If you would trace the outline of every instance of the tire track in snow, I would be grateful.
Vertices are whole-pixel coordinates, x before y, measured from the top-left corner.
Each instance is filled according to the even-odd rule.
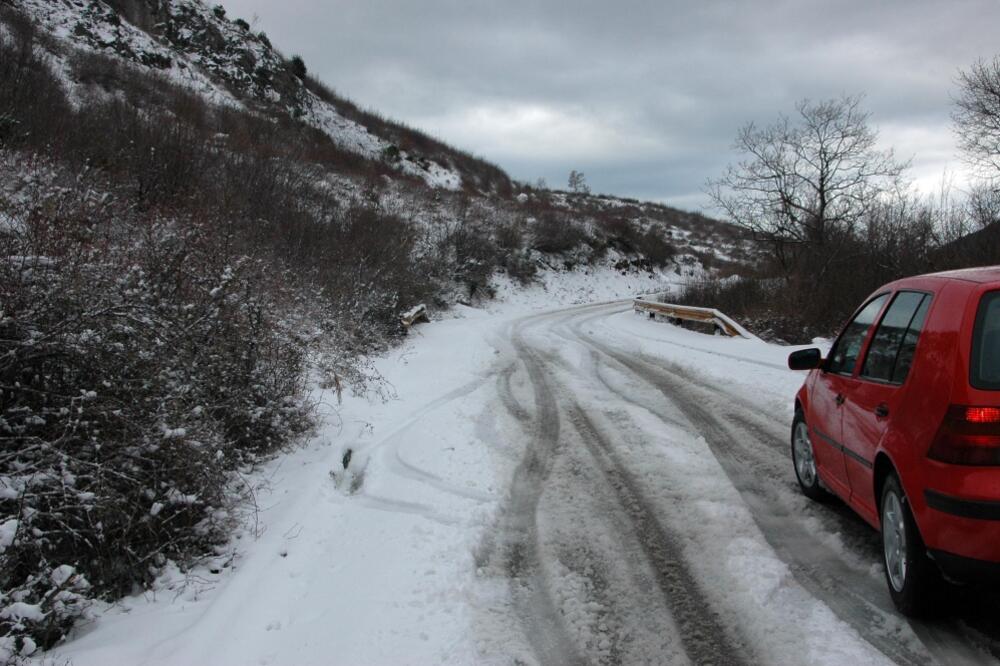
[[[758,461],[762,460],[763,447],[753,447],[755,442],[778,452],[779,465],[771,464],[771,469],[776,474],[789,473],[791,457],[790,445],[787,441],[791,423],[781,430],[772,423],[757,422],[753,411],[740,411],[732,409],[733,394],[713,382],[695,376],[686,369],[672,369],[692,386],[723,420],[737,425],[738,429],[728,426],[731,442],[738,443]],[[998,646],[996,640],[954,619],[923,620],[907,619],[913,631],[930,652],[945,664],[978,664],[995,661]],[[869,560],[880,561],[881,555],[878,534],[837,498],[813,512],[824,526],[832,531],[839,529],[849,534],[852,545],[867,555]],[[864,588],[866,602],[878,605],[894,613],[894,607],[882,591],[881,576],[876,587]],[[738,435],[749,430],[757,435],[754,442],[745,442]],[[797,494],[797,487],[792,480],[791,485]],[[739,397],[739,403],[746,405],[746,401]],[[718,397],[721,392],[725,399]]]
[[[553,493],[554,479],[546,483],[546,503],[535,508],[545,522],[537,535],[540,571],[529,583],[538,586],[550,598],[569,639],[575,642],[590,662],[610,665],[626,663],[685,663],[685,659],[678,633],[670,630],[672,624],[665,599],[653,582],[655,575],[637,539],[628,526],[629,520],[596,461],[585,447],[566,447],[554,461],[553,474],[573,480],[575,486]],[[515,427],[523,429],[532,416],[511,391],[513,368],[497,377],[497,392],[503,407],[516,420]],[[592,526],[594,516],[601,516],[603,531]],[[485,561],[489,561],[494,545],[487,542]],[[523,606],[519,610],[522,618],[532,610]],[[543,519],[550,514],[557,517],[554,523]]]
[[[364,457],[381,456],[386,470],[399,477],[411,480],[432,488],[444,494],[481,503],[489,502],[495,499],[491,494],[460,486],[447,480],[408,461],[402,454],[401,447],[405,435],[420,421],[435,411],[476,392],[493,377],[494,372],[488,372],[430,401],[410,414],[402,424],[380,439],[365,446],[358,446],[356,452]],[[432,521],[447,525],[461,524],[464,520],[441,512],[429,505],[373,495],[361,484],[357,492],[353,493],[355,500],[367,507],[388,512],[396,512],[422,515]]]
[[[705,405],[723,405],[732,395],[721,401],[716,393],[718,387],[706,387],[685,371],[622,353],[605,345],[582,331],[582,325],[592,316],[572,326],[575,337],[659,390],[665,399],[679,407],[706,442],[734,485],[744,498],[765,538],[790,568],[799,582],[882,652],[899,663],[924,664],[938,660],[942,663],[982,663],[986,655],[968,645],[952,626],[905,620],[897,615],[887,595],[865,575],[849,567],[838,554],[803,527],[775,495],[774,489],[761,482],[761,478],[746,471],[746,456],[759,457],[759,450],[747,444],[743,437],[711,412]],[[908,624],[928,652],[915,650],[897,635],[900,624]],[[662,410],[639,402],[620,391],[614,392],[624,400],[661,417]],[[744,416],[735,419],[743,425],[752,425],[752,421]],[[741,397],[736,402],[751,408]],[[766,437],[769,449],[775,449]],[[761,431],[758,423],[753,430]],[[731,408],[722,412],[733,413]]]
[[[513,375],[517,368],[515,364],[512,363],[507,366],[498,374],[497,381],[497,390],[502,402],[509,413],[520,422],[528,422],[531,418],[529,411],[518,401],[514,394],[512,386],[512,381]]]
[[[748,663],[745,658],[746,646],[733,644],[717,615],[710,610],[711,605],[690,570],[679,545],[680,538],[655,518],[659,512],[645,497],[635,479],[629,474],[609,441],[595,426],[579,405],[574,403],[571,412],[575,428],[588,449],[601,466],[604,475],[616,494],[630,521],[645,555],[652,565],[657,584],[666,599],[673,620],[680,630],[680,639],[687,655],[694,664],[733,665]]]
[[[527,452],[523,466],[526,474],[516,473],[512,512],[529,524],[514,532],[514,544],[510,550],[508,568],[515,580],[527,574],[531,592],[514,595],[529,604],[520,611],[536,622],[541,619],[541,627],[527,627],[529,638],[543,664],[581,659],[577,653],[568,658],[571,640],[551,596],[559,593],[558,586],[546,577],[542,549],[543,536],[538,533],[537,517],[543,486],[553,487],[549,476],[555,455],[559,453],[560,421],[561,401],[570,404],[565,409],[578,437],[566,447],[582,442],[593,467],[611,496],[602,505],[600,519],[627,533],[625,539],[634,541],[641,564],[630,566],[650,572],[640,583],[651,584],[660,592],[658,613],[665,613],[679,629],[675,638],[692,664],[745,664],[743,641],[734,643],[689,569],[677,537],[654,517],[657,513],[615,455],[612,444],[597,429],[571,397],[572,391],[559,385],[550,369],[556,367],[571,372],[559,359],[545,356],[526,341],[518,328],[512,335],[515,349],[523,361],[535,393],[536,426],[532,449]],[[610,641],[610,656],[622,653],[621,641],[631,638],[629,628],[620,618],[607,624],[618,629]],[[519,405],[510,392],[500,391],[501,401],[516,418]],[[622,567],[629,554],[620,542],[617,553],[610,553],[608,560]],[[626,598],[640,596],[649,590],[635,587],[623,591]],[[568,490],[574,492],[598,493],[593,484]],[[577,558],[571,558],[569,563],[579,569],[591,568]],[[524,324],[551,319],[553,314],[526,319]],[[664,652],[651,651],[645,659],[663,658]],[[607,586],[606,577],[593,579],[598,588]],[[534,477],[537,485],[525,487],[524,479]],[[580,455],[575,449],[565,455]],[[634,581],[643,577],[633,574]]]
[[[696,400],[687,399],[684,392],[691,388],[669,378],[629,357],[590,340],[600,351],[647,381],[684,412],[698,434],[702,435],[714,456],[743,498],[763,535],[781,559],[788,565],[798,581],[811,593],[825,602],[835,613],[884,654],[898,663],[921,665],[934,663],[929,654],[923,654],[893,635],[902,623],[886,603],[874,604],[859,595],[873,587],[871,582],[844,564],[836,553],[804,529],[796,529],[796,522],[779,503],[774,501],[773,493],[758,477],[747,473],[743,456],[731,450],[735,438]],[[648,410],[649,405],[641,405],[620,394],[627,401]]]
[[[521,333],[522,326],[539,318],[534,316],[515,325],[510,334],[514,350],[524,364],[533,388],[535,420],[531,427],[532,436],[521,462],[514,473],[509,504],[503,526],[506,538],[502,551],[504,568],[513,585],[512,592],[528,640],[541,664],[569,664],[586,663],[577,652],[576,648],[551,597],[547,595],[539,548],[538,507],[560,434],[560,420],[558,410],[544,374]]]

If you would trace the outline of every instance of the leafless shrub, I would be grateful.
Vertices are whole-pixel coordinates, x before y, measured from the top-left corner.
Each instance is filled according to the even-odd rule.
[[[356,355],[382,344],[402,304],[426,287],[414,258],[411,224],[373,212],[343,211],[316,187],[316,175],[300,154],[316,155],[314,135],[295,125],[272,124],[238,112],[219,111],[157,79],[141,80],[100,58],[77,61],[77,75],[121,94],[100,95],[76,110],[32,46],[30,30],[0,39],[0,74],[3,144],[0,154],[0,464],[0,607],[0,653],[19,653],[56,643],[94,597],[113,598],[148,584],[168,559],[186,565],[226,538],[238,512],[235,471],[294,440],[311,423],[303,389],[310,355],[323,353],[321,366],[345,385],[368,378]],[[342,158],[332,149],[322,159]]]
[[[589,238],[581,225],[565,214],[546,213],[537,220],[533,229],[533,249],[549,253],[560,253],[569,251],[584,243]]]
[[[524,248],[526,236],[524,224],[520,219],[513,219],[507,221],[496,223],[494,233],[498,247],[503,250],[519,250]]]
[[[644,230],[637,220],[618,215],[599,217],[599,228],[601,232],[598,247],[604,249],[613,249],[628,256],[636,256],[648,268],[665,266],[673,260],[677,251],[668,233],[661,224],[650,224]]]
[[[65,120],[70,116],[70,107],[59,82],[35,49],[35,26],[18,14],[0,5],[0,18],[10,30],[10,37],[0,33],[0,146],[16,146],[61,135],[65,130]]]
[[[503,266],[507,274],[522,284],[528,284],[536,277],[539,268],[537,262],[532,256],[531,251],[519,250],[504,255],[503,262]]]
[[[704,283],[689,286],[681,298],[685,303],[714,307],[740,319],[760,334],[792,342],[808,341],[811,337],[833,335],[855,307],[881,284],[909,275],[994,262],[999,259],[997,239],[991,226],[969,235],[967,211],[962,205],[945,197],[938,203],[909,195],[880,201],[870,207],[854,232],[834,239],[837,251],[822,260],[828,268],[825,280],[816,280],[814,266],[804,261],[790,271],[773,263],[759,265],[757,274],[737,279],[711,279]]]
[[[269,265],[250,256],[221,252],[212,219],[137,216],[134,208],[99,194],[94,181],[80,188],[81,177],[55,168],[53,176],[22,192],[18,200],[0,200],[0,212],[19,223],[0,234],[0,519],[4,529],[0,584],[18,612],[4,613],[0,633],[29,637],[43,648],[58,641],[94,595],[112,598],[148,584],[167,560],[188,561],[225,539],[233,518],[232,470],[284,445],[311,424],[303,389],[309,340],[299,333],[294,298]]]

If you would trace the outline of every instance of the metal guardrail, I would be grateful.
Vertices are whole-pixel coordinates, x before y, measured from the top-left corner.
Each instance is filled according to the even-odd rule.
[[[755,336],[725,314],[715,309],[665,303],[655,301],[640,297],[633,300],[633,308],[636,312],[648,314],[652,318],[660,318],[676,320],[691,321],[707,324],[713,324],[722,333],[731,337],[740,337],[750,339],[757,339]]]

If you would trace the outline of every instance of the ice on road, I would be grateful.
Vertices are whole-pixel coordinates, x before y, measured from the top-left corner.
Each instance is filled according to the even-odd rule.
[[[703,335],[634,315],[626,301],[521,316],[491,315],[465,308],[461,317],[418,327],[406,344],[378,362],[394,399],[323,397],[324,425],[310,445],[281,457],[253,475],[259,510],[218,565],[161,577],[156,591],[125,600],[82,629],[55,655],[76,664],[780,664],[989,663],[996,644],[989,622],[974,617],[913,624],[895,613],[884,589],[874,533],[841,507],[812,505],[798,493],[786,451],[792,399],[803,377],[784,368],[789,347]]]

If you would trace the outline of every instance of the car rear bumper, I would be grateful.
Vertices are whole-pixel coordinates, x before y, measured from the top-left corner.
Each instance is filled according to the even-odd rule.
[[[907,494],[911,501],[911,508],[927,549],[985,562],[1000,562],[1000,468],[951,465],[928,460]]]
[[[963,518],[992,521],[1000,521],[1000,501],[972,500],[945,494],[934,490],[925,490],[924,495],[928,507],[939,512]]]
[[[952,556],[985,563],[996,563],[1000,568],[1000,501],[975,499],[931,489],[926,489],[923,494],[923,501],[918,522],[924,542],[930,551],[943,553],[947,561]]]
[[[931,557],[945,576],[950,579],[957,582],[996,585],[1000,584],[1000,562],[979,560],[954,554],[946,551],[930,549],[929,553]]]

